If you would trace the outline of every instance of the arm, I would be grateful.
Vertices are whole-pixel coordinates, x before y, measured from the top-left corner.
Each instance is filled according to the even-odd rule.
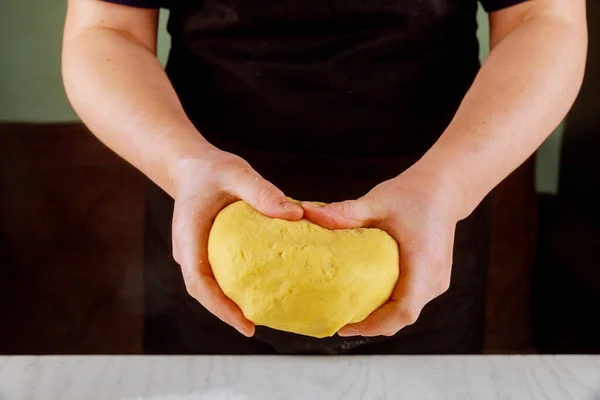
[[[487,194],[534,151],[559,123],[572,105],[582,81],[586,56],[587,39],[584,0],[532,0],[490,15],[492,51],[448,128],[424,157],[399,176],[380,184],[360,199],[322,206],[304,203],[305,216],[322,226],[330,228],[378,227],[390,233],[400,245],[400,278],[389,301],[363,321],[343,328],[338,333],[343,336],[366,336],[393,335],[407,325],[414,323],[427,303],[447,290],[450,286],[453,257],[453,243],[457,221],[468,216]]]
[[[101,141],[140,170],[172,196],[174,192],[172,172],[179,160],[195,157],[196,153],[201,152],[206,143],[189,121],[167,77],[156,56],[158,10],[130,8],[94,0],[70,0],[68,6],[63,45],[63,77],[68,97],[81,119]]]
[[[531,155],[560,122],[573,104],[583,79],[587,46],[585,0],[531,0],[531,1],[490,14],[491,51],[489,56],[447,130],[419,163],[423,166],[432,167],[438,166],[445,179],[456,183],[456,196],[460,199],[457,212],[459,220],[469,215],[480,201],[499,183]]]
[[[207,244],[212,221],[223,207],[240,198],[264,214],[272,217],[298,219],[302,217],[302,209],[297,205],[289,202],[282,192],[264,179],[239,157],[220,151],[209,144],[194,127],[187,117],[170,82],[155,56],[158,11],[154,9],[139,9],[93,0],[69,0],[63,47],[63,77],[68,96],[76,111],[93,133],[109,147],[145,174],[175,199],[173,223],[173,256],[180,265],[188,292],[214,314],[246,335],[253,335],[254,325],[245,318],[237,306],[223,294],[214,278],[208,261]]]

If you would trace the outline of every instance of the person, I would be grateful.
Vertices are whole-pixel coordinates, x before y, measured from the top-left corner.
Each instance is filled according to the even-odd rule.
[[[587,44],[585,0],[481,0],[489,15],[491,52],[483,65],[479,65],[475,0],[69,0],[63,46],[63,75],[67,94],[80,118],[100,140],[150,178],[147,192],[144,287],[145,291],[145,352],[173,354],[422,354],[478,353],[482,351],[489,240],[489,197],[494,187],[530,156],[560,122],[575,99],[583,78]],[[306,218],[326,228],[380,227],[400,243],[400,277],[391,299],[362,322],[344,327],[332,338],[316,339],[254,326],[220,290],[207,261],[207,239],[213,219],[224,206],[240,198],[268,217],[296,220]],[[172,42],[166,70],[156,58],[158,8],[170,9],[168,28]],[[288,197],[305,201],[300,205],[289,202]]]

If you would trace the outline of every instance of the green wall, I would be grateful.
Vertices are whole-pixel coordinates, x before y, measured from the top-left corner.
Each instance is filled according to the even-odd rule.
[[[48,0],[2,0],[0,17],[0,120],[17,121],[60,121],[76,119],[75,115],[69,106],[63,90],[60,75],[60,57],[61,37],[66,1]]]
[[[56,122],[78,120],[69,103],[63,89],[60,71],[60,57],[62,29],[66,7],[66,1],[48,0],[3,0],[0,15],[0,85],[0,121]],[[166,60],[168,49],[168,36],[165,31],[166,21],[166,13],[161,18],[161,35],[159,45],[159,53],[161,60]]]
[[[60,75],[60,54],[62,29],[66,5],[66,0],[3,0],[0,16],[0,100],[0,121],[54,122],[78,120],[71,108],[64,93]],[[561,128],[538,151],[538,174],[537,179],[538,191],[554,193],[557,189],[561,134]],[[165,31],[167,12],[161,12],[161,34],[159,40],[159,57],[164,64],[168,53],[169,39]],[[488,53],[488,28],[485,14],[480,11],[479,18],[480,28],[479,35],[482,45],[481,55],[484,59]]]

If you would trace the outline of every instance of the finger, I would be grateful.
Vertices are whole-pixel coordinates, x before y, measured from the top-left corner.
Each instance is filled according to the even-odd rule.
[[[402,299],[392,299],[370,315],[364,321],[353,324],[349,324],[339,330],[339,336],[364,336],[368,337],[379,336],[392,336],[401,329],[407,326],[415,323],[427,301],[427,289],[422,287],[409,289]],[[402,283],[399,286],[405,289],[407,285],[413,285],[406,283]]]
[[[172,224],[174,257],[175,256],[178,263],[190,267],[203,261],[206,254],[206,247],[201,244],[202,236],[207,236],[215,217],[218,213],[226,204],[225,196],[218,193],[218,189],[209,187],[204,189],[204,193],[179,193],[176,197]]]
[[[173,240],[174,256],[181,267],[184,280],[188,293],[197,300],[210,312],[226,323],[232,326],[246,336],[252,336],[254,332],[254,325],[246,319],[237,305],[225,296],[214,277],[208,261],[207,248],[208,238],[214,217],[225,204],[225,201],[210,195],[192,197],[182,202],[176,202],[173,221]]]
[[[208,276],[200,274],[200,276],[194,275],[184,279],[189,294],[199,302],[211,313],[224,322],[230,325],[243,335],[249,337],[253,337],[255,330],[255,326],[251,321],[247,320],[237,305],[223,293],[220,287],[212,275]]]
[[[430,264],[434,261],[424,251],[413,252],[407,249],[402,250],[401,243],[400,275],[396,286],[388,302],[374,312],[363,321],[343,327],[339,332],[339,336],[378,336],[382,335],[390,336],[396,333],[401,329],[416,322],[423,308],[434,296],[433,291],[437,291],[436,285],[432,284],[431,273],[436,268]]]
[[[226,176],[226,181],[224,184],[229,192],[248,203],[248,204],[259,212],[269,217],[290,220],[298,220],[302,218],[304,213],[302,207],[288,199],[281,190],[263,178],[253,170],[235,170]]]
[[[373,223],[380,218],[378,217],[375,202],[367,198],[360,198],[362,199],[333,203],[325,205],[317,203],[303,202],[302,206],[304,210],[304,217],[317,224],[327,229],[345,229],[362,227]]]

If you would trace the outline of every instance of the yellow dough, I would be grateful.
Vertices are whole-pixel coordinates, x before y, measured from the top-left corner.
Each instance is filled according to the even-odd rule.
[[[208,245],[209,259],[215,278],[225,294],[240,307],[245,316],[256,325],[263,325],[276,329],[320,338],[334,335],[344,325],[361,321],[389,299],[399,275],[399,255],[397,242],[383,230],[371,228],[336,230],[327,230],[306,220],[293,222],[265,217],[244,202],[238,201],[223,209],[216,218],[210,233]]]

